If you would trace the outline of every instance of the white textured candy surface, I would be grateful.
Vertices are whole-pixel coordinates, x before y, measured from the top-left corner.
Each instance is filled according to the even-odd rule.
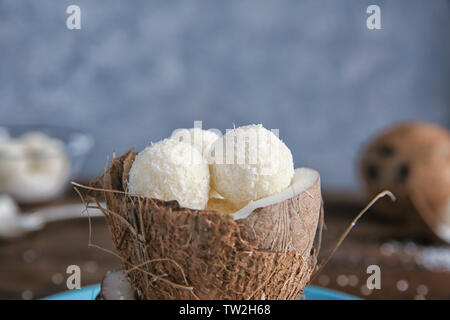
[[[137,155],[130,170],[129,176],[128,193],[167,201],[172,200],[177,200],[181,206],[193,209],[205,209],[208,200],[209,188],[209,167],[198,150],[189,144],[172,139],[165,139],[149,146]]]
[[[208,152],[211,146],[216,140],[220,138],[218,134],[212,131],[208,130],[203,130],[199,128],[192,128],[190,129],[181,129],[177,130],[172,134],[171,138],[174,139],[191,144],[205,156]]]
[[[250,201],[260,199],[280,192],[290,185],[294,172],[293,160],[291,152],[283,142],[270,131],[259,125],[249,125],[229,131],[214,143],[212,147],[214,158],[209,160],[211,164],[211,177],[212,187],[216,190],[226,199],[241,207]],[[221,156],[219,155],[221,150],[223,151]]]
[[[64,142],[48,136],[40,132],[30,132],[19,138],[6,139],[0,142],[0,191],[10,194],[19,202],[37,202],[51,199],[63,191],[70,174],[70,162],[65,152]]]

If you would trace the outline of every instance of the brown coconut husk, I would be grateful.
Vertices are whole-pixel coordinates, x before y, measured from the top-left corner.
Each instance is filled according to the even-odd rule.
[[[420,182],[414,182],[415,169],[419,167],[422,162],[440,150],[448,148],[450,141],[450,136],[447,129],[434,124],[416,121],[398,123],[384,130],[370,141],[364,149],[359,162],[359,170],[368,198],[372,197],[383,190],[390,189],[396,196],[398,201],[392,202],[387,199],[380,200],[374,207],[379,216],[386,219],[408,224],[413,229],[420,233],[424,231],[424,236],[429,233],[423,229],[423,220],[411,198],[411,186]],[[426,169],[433,176],[433,166]],[[423,184],[422,188],[433,188]]]
[[[231,215],[210,211],[193,210],[181,207],[177,201],[164,201],[127,194],[128,174],[136,153],[128,152],[122,156],[114,159],[105,174],[100,194],[92,198],[98,203],[97,198],[102,197],[106,200],[106,208],[102,208],[111,232],[113,242],[133,287],[137,290],[143,299],[299,299],[316,266],[320,241],[314,242],[318,225],[320,233],[322,225],[319,221],[322,202],[319,179],[306,191],[282,202],[263,208],[257,209],[247,218],[235,221]]]
[[[313,185],[303,192],[290,199],[265,207],[254,210],[251,215],[244,219],[237,220],[238,224],[244,232],[242,232],[242,237],[247,241],[255,245],[258,250],[263,250],[279,252],[296,252],[304,255],[308,255],[312,248],[317,228],[322,202],[320,183],[320,178]]]
[[[450,143],[448,143],[446,148],[442,147],[415,164],[411,177],[411,181],[408,185],[408,191],[411,202],[426,224],[435,235],[445,242],[450,243]]]

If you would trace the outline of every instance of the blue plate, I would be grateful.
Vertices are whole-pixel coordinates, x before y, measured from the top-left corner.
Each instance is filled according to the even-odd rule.
[[[350,295],[333,290],[310,285],[305,288],[304,292],[305,296],[305,300],[361,300],[360,298]]]
[[[54,295],[44,298],[44,300],[94,300],[100,291],[100,284],[85,287],[81,289],[68,291]],[[308,286],[305,290],[305,300],[359,300],[359,298],[349,295],[332,290],[326,289],[320,287],[312,286]]]

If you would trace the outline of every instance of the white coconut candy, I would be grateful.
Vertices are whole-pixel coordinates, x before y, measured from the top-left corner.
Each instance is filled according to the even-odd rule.
[[[174,131],[170,138],[187,143],[192,145],[201,152],[203,156],[207,155],[212,145],[216,140],[220,138],[220,135],[213,131],[209,130],[203,130],[199,128],[191,128],[189,129],[179,129]]]
[[[250,201],[258,200],[281,192],[290,185],[294,174],[293,160],[291,152],[285,144],[272,132],[266,129],[261,125],[248,125],[229,131],[212,145],[210,158],[208,160],[211,164],[211,186],[226,199],[241,207]]]
[[[129,173],[128,193],[136,195],[168,201],[173,200],[177,200],[181,206],[192,209],[198,209],[203,210],[206,206],[210,189],[209,182],[210,177],[208,164],[203,158],[199,150],[189,144],[172,139],[165,139],[149,146],[137,154]]]
[[[17,233],[18,228],[17,225],[17,216],[19,212],[19,208],[13,199],[9,196],[5,194],[0,194],[0,235],[4,237],[15,236]]]
[[[31,202],[36,202],[50,199],[63,191],[70,174],[70,162],[66,154],[63,142],[57,139],[48,136],[40,132],[31,132],[21,137],[8,140],[0,143],[0,190],[11,195],[18,201],[22,203]]]

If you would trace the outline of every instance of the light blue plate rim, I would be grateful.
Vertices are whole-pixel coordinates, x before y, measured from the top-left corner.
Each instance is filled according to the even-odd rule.
[[[60,293],[45,298],[42,300],[95,300],[97,296],[100,291],[100,284],[95,284],[76,290],[72,290]],[[336,291],[315,286],[306,286],[304,293],[305,293],[305,300],[360,300],[360,298]]]

